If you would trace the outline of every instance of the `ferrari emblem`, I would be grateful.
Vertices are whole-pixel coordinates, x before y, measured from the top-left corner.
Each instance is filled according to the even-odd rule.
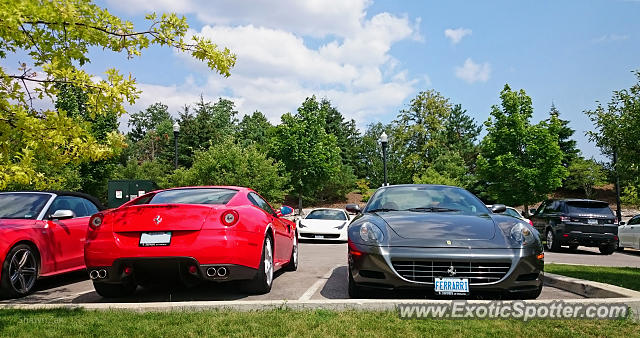
[[[450,277],[451,277],[455,276],[457,272],[456,271],[454,267],[454,266],[451,265],[448,269],[447,272]]]
[[[159,224],[162,222],[162,219],[158,214],[154,219],[153,221],[158,225]]]
[[[447,245],[451,245],[453,243],[449,240],[447,240],[446,243]]]

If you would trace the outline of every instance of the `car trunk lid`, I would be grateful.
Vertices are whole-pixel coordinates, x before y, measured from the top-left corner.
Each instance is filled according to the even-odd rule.
[[[156,205],[138,205],[121,208],[114,211],[112,215],[113,225],[113,232],[154,231],[166,231],[197,230],[201,229],[207,217],[215,208],[215,206],[207,205],[175,204],[160,204]]]

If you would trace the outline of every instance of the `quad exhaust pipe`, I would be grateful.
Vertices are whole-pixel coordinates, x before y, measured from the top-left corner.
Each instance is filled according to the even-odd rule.
[[[101,279],[103,279],[107,277],[107,273],[106,269],[102,269],[98,270],[94,270],[90,271],[89,275],[92,280]]]
[[[207,276],[210,277],[217,277],[215,276],[222,277],[226,277],[228,273],[228,271],[226,267],[217,267],[219,268],[213,267],[209,267],[206,271]]]

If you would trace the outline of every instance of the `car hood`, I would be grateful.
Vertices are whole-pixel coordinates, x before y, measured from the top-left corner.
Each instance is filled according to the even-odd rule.
[[[331,220],[309,219],[303,219],[299,221],[303,226],[313,228],[320,228],[318,229],[327,228],[331,228],[343,225],[343,224],[349,222],[345,220]]]
[[[470,215],[454,213],[436,212],[391,211],[377,213],[398,236],[407,239],[444,240],[469,241],[470,240],[490,240],[494,238],[496,233],[496,226],[493,219],[487,214]]]

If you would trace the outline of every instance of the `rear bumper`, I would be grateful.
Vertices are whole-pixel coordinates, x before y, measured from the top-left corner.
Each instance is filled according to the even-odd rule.
[[[601,233],[586,233],[578,231],[572,231],[561,235],[560,242],[563,245],[578,245],[592,247],[598,247],[602,245],[610,245],[615,244],[617,239],[617,235],[610,233],[603,234]]]
[[[125,260],[134,260],[157,259],[166,260],[173,258],[179,261],[192,260],[198,267],[212,265],[220,266],[224,265],[235,266],[257,269],[260,263],[264,234],[225,229],[221,230],[209,230],[205,229],[198,231],[176,231],[172,233],[171,243],[167,246],[143,247],[139,246],[140,232],[125,232],[115,233],[108,231],[90,232],[85,243],[85,263],[88,268],[118,266],[118,262]]]
[[[148,280],[163,280],[167,275],[190,276],[203,280],[216,281],[246,280],[251,279],[256,275],[257,269],[250,268],[245,266],[232,264],[200,264],[194,257],[177,257],[155,257],[147,258],[141,257],[116,259],[111,266],[95,266],[87,267],[91,281],[105,283],[121,283],[127,280],[133,280],[138,283]],[[195,272],[190,272],[189,269],[192,265],[196,267]],[[128,275],[124,268],[130,268]],[[218,271],[224,272],[224,275],[219,274]]]

